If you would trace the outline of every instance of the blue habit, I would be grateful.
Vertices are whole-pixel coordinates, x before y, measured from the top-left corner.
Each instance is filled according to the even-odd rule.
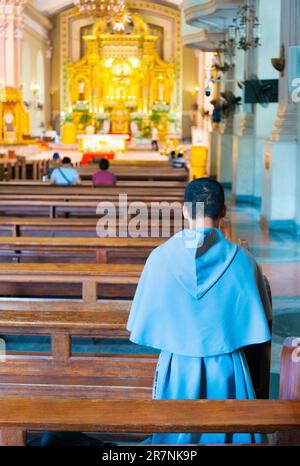
[[[130,340],[135,343],[155,348],[161,351],[158,362],[153,387],[153,399],[250,399],[255,397],[249,371],[242,348],[249,345],[263,343],[271,339],[267,320],[271,317],[271,305],[261,270],[251,255],[241,247],[228,241],[218,229],[198,229],[194,230],[184,230],[171,238],[151,253],[146,263],[137,288],[129,317],[127,329],[131,332]],[[260,434],[207,434],[154,434],[148,439],[149,443],[179,444],[198,443],[252,443],[261,441]]]

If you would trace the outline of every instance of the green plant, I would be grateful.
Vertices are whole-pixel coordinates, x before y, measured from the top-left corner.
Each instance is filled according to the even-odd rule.
[[[151,127],[149,126],[145,126],[143,130],[143,137],[146,138],[150,138],[151,136]]]
[[[153,112],[150,117],[150,120],[154,123],[159,124],[161,120],[161,115],[159,113]]]
[[[177,122],[177,117],[175,113],[170,113],[168,117],[168,119],[169,123],[174,124]]]
[[[90,122],[91,118],[91,116],[87,113],[85,113],[81,115],[79,121],[82,124],[86,124]]]
[[[68,123],[73,121],[73,118],[71,114],[67,113],[66,115],[65,113],[64,119],[64,123]]]

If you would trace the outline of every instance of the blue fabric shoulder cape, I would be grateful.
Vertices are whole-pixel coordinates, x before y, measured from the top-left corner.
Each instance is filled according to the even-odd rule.
[[[266,315],[270,314],[270,305],[261,272],[252,256],[242,248],[226,240],[218,229],[196,230],[184,230],[171,238],[151,253],[146,263],[137,288],[129,317],[127,328],[131,333],[130,340],[135,343],[191,357],[205,357],[229,353],[246,346],[265,342],[271,339]]]

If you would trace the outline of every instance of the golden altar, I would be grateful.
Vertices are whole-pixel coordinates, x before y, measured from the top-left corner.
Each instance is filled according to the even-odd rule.
[[[86,44],[86,53],[80,61],[68,64],[67,75],[67,108],[65,108],[65,122],[75,126],[76,135],[87,133],[85,129],[93,126],[96,134],[123,134],[134,133],[133,128],[137,128],[141,133],[146,129],[150,135],[151,126],[157,126],[161,139],[169,132],[169,114],[175,114],[178,110],[174,104],[175,72],[174,64],[165,62],[159,57],[156,45],[157,37],[149,32],[148,26],[138,14],[132,12],[130,30],[122,31],[114,31],[105,19],[101,19],[94,25],[93,34],[83,37]]]

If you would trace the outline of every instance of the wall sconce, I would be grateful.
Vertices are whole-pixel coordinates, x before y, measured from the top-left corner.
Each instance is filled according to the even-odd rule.
[[[284,44],[281,45],[281,50],[280,57],[278,58],[272,58],[271,61],[272,65],[275,69],[281,73],[281,77],[282,76],[284,75],[285,63],[285,51]]]

